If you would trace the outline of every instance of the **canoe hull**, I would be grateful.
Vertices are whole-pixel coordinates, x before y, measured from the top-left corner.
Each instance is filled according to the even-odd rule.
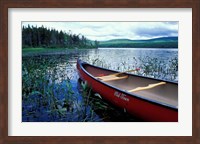
[[[84,64],[85,63],[79,60],[77,62],[77,67],[78,73],[80,77],[83,81],[87,81],[87,82],[92,88],[92,90],[98,93],[106,100],[110,102],[114,105],[122,109],[136,117],[137,117],[145,121],[160,122],[178,122],[178,110],[168,107],[151,102],[148,101],[134,96],[134,95],[116,88],[108,85],[102,81],[98,80],[89,74],[87,72],[83,67]]]

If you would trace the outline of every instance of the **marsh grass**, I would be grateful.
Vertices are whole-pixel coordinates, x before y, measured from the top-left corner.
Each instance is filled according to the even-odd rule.
[[[149,77],[159,79],[171,81],[178,82],[178,58],[176,57],[171,58],[166,61],[162,60],[157,59],[159,58],[147,56],[145,57],[133,57],[132,59],[128,58],[121,59],[121,62],[116,64],[109,62],[104,60],[104,58],[100,58],[98,55],[96,58],[86,57],[85,60],[91,64],[94,65],[105,68],[120,71],[124,71],[140,68],[140,70],[139,71],[131,72],[129,73],[137,74],[137,75]]]
[[[63,121],[72,122],[82,122],[117,121],[134,121],[136,120],[132,117],[125,115],[107,102],[102,99],[101,96],[92,91],[92,89],[87,83],[83,82],[78,82],[78,77],[76,69],[76,63],[72,63],[69,55],[54,55],[46,56],[33,56],[23,57],[22,64],[22,121],[25,122],[55,122],[53,121],[59,122]],[[161,79],[173,81],[178,82],[178,60],[176,57],[170,59],[166,61],[161,61],[157,58],[146,56],[148,57],[141,57],[125,58],[120,60],[120,63],[112,63],[107,61],[102,57],[96,54],[96,57],[85,56],[80,58],[94,65],[102,67],[119,71],[124,71],[137,68],[141,69],[133,74]],[[126,119],[121,118],[126,116]]]
[[[83,87],[83,100],[80,99],[81,97],[76,88],[73,87],[72,83],[74,70],[71,66],[67,61],[65,56],[51,56],[51,58],[42,56],[43,57],[33,57],[23,58],[22,71],[22,115],[23,121],[102,121],[94,112],[89,104],[90,90],[88,94],[88,87]],[[58,63],[60,64],[58,67]]]

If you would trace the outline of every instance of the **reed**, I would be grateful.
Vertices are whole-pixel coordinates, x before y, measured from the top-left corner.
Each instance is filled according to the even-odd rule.
[[[127,58],[124,58],[120,60],[122,62],[115,64],[114,64],[110,61],[105,61],[104,58],[100,58],[98,55],[96,59],[88,57],[88,58],[84,60],[94,65],[109,69],[120,71],[126,71],[132,69],[140,68],[140,71],[136,71],[132,73],[143,76],[149,77],[166,80],[178,82],[178,58],[176,57],[170,59],[166,61],[161,60],[157,60],[159,59],[155,57],[148,57],[150,56],[142,57],[134,57],[131,59]]]
[[[91,104],[90,98],[91,94],[91,90],[86,85],[81,88],[83,92],[79,93],[76,88],[73,84],[75,68],[70,64],[65,56],[52,56],[50,57],[46,56],[32,57],[23,58],[22,69],[22,115],[23,121],[73,121],[103,121],[95,113]]]
[[[114,108],[109,104],[100,98],[101,96],[93,92],[91,87],[86,83],[80,83],[80,87],[78,81],[78,77],[76,69],[76,64],[70,62],[71,58],[69,55],[51,55],[49,56],[33,56],[23,57],[22,64],[22,121],[66,121],[71,122],[75,121],[77,122],[106,121],[109,117],[108,112],[113,114]],[[168,80],[173,81],[178,81],[178,61],[177,57],[167,60],[167,62],[161,61],[154,57],[142,57],[124,58],[120,60],[120,63],[114,63],[111,61],[107,61],[102,57],[99,56],[93,57],[89,55],[83,56],[79,55],[83,58],[82,59],[94,65],[102,67],[119,71],[124,71],[140,67],[140,71],[133,72],[134,74]]]

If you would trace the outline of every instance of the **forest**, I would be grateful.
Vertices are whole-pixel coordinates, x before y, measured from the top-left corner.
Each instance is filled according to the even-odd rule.
[[[116,39],[104,41],[96,41],[98,40],[93,41],[86,38],[84,35],[80,34],[75,34],[70,30],[67,32],[63,31],[59,31],[54,29],[47,28],[43,26],[39,27],[35,26],[36,27],[28,25],[27,27],[23,26],[22,29],[22,48],[67,48],[71,49],[76,48],[82,49],[99,48],[97,47],[104,48],[178,48],[178,37],[165,37],[146,40],[140,40],[120,39]]]
[[[28,25],[27,27],[23,26],[22,29],[22,48],[39,48],[37,47],[46,48],[98,48],[98,41],[92,41],[87,39],[84,35],[80,34],[73,34],[72,31],[69,30],[68,32],[55,30],[56,29],[50,29],[43,26],[39,27],[35,26],[36,27]]]
[[[104,47],[109,48],[178,48],[178,37],[162,37],[160,38],[156,38],[145,40],[138,40],[122,39],[117,39],[105,41],[100,41],[99,43],[99,47],[104,48]]]

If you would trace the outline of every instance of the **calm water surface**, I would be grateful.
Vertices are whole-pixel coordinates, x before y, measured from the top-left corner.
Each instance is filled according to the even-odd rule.
[[[81,50],[80,49],[79,54],[81,57],[88,56],[92,59],[94,59],[97,57],[101,58],[108,62],[108,63],[117,64],[121,63],[123,61],[130,61],[133,57],[138,58],[143,58],[149,56],[153,58],[158,58],[158,60],[167,62],[168,60],[178,56],[178,49],[167,49],[147,48],[121,48],[116,49],[108,48],[99,48],[101,49],[89,50]]]
[[[156,49],[152,48],[148,49],[134,48],[128,49],[100,48],[102,49],[82,50],[66,50],[65,52],[53,54],[51,53],[41,56],[47,61],[51,61],[52,57],[59,59],[53,67],[47,67],[47,75],[49,75],[49,83],[51,83],[51,75],[53,73],[57,79],[52,82],[55,86],[54,90],[54,94],[58,100],[62,100],[65,96],[64,97],[63,93],[67,93],[66,86],[67,81],[69,81],[71,85],[71,90],[75,92],[76,97],[76,105],[82,105],[80,104],[83,100],[82,94],[83,95],[82,91],[80,87],[79,77],[76,70],[76,65],[77,57],[91,64],[111,69],[120,71],[124,71],[140,67],[142,71],[136,74],[152,77],[174,81],[178,82],[178,49]],[[22,121],[78,121],[81,119],[77,116],[78,111],[73,113],[68,116],[63,116],[49,115],[48,111],[48,107],[41,106],[35,105],[31,103],[24,100],[22,107]],[[102,114],[103,111],[97,110],[92,113],[93,117],[93,121],[139,121],[133,117],[118,110],[112,110],[117,108],[112,107]],[[31,59],[41,65],[40,60],[37,59],[42,57],[40,56],[23,56],[23,63]],[[38,101],[35,94],[30,98],[33,101],[31,102]],[[62,92],[55,87],[59,85],[62,90]],[[91,106],[89,106],[87,112],[90,112]],[[59,108],[63,105],[59,104]],[[32,110],[34,106],[36,110]],[[31,111],[34,115],[31,115]]]

